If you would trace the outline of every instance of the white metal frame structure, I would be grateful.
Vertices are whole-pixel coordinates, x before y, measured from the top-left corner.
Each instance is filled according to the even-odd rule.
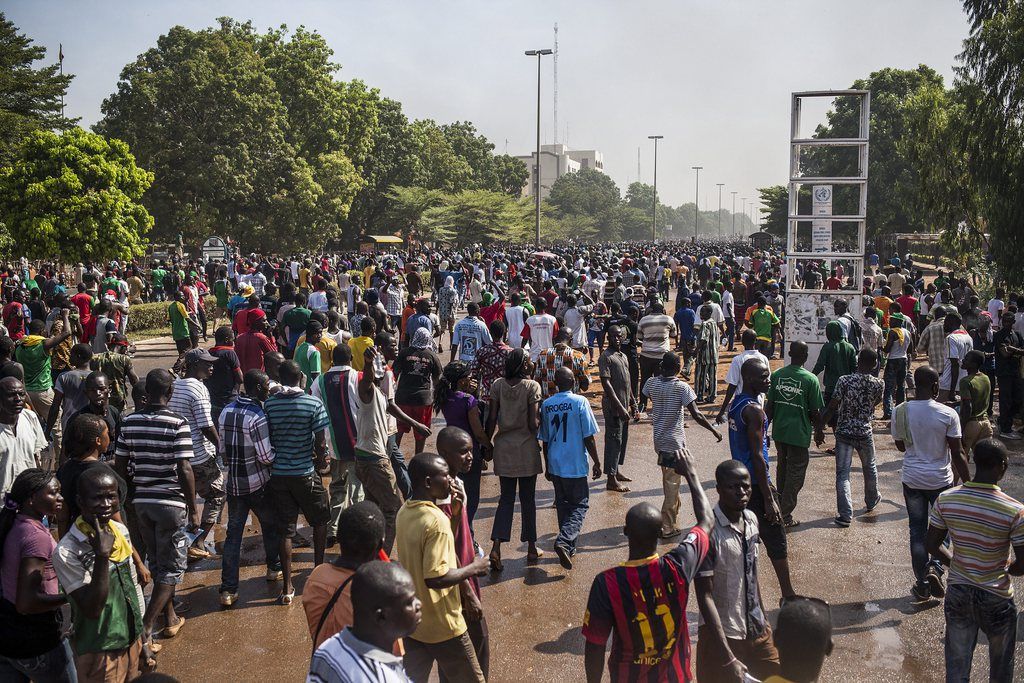
[[[786,341],[805,341],[809,347],[809,363],[813,366],[821,347],[826,342],[825,327],[829,321],[835,318],[833,302],[838,298],[847,299],[851,313],[859,319],[861,315],[866,230],[870,101],[870,90],[825,90],[792,93],[791,116],[789,202],[788,220],[785,334]],[[855,97],[859,99],[860,114],[858,136],[853,138],[801,138],[801,105],[805,98]],[[815,177],[802,175],[801,152],[805,147],[840,147],[857,149],[858,167],[856,175],[841,177]],[[859,195],[856,214],[837,215],[832,213],[830,197],[825,213],[800,214],[799,201],[801,186],[812,186],[812,195],[816,186],[856,186]],[[824,260],[830,270],[835,261],[849,261],[853,271],[844,274],[852,277],[852,286],[838,290],[826,290],[823,277],[820,289],[806,289],[793,286],[797,261]],[[832,240],[832,223],[857,224],[856,243],[835,244]],[[812,224],[811,246],[798,240],[798,227],[802,224]],[[824,229],[819,242],[827,242],[827,247],[815,249],[814,229],[819,226]]]

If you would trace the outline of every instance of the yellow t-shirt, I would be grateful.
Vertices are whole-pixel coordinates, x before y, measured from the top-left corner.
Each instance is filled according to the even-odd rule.
[[[398,512],[396,542],[398,558],[402,565],[411,575],[422,605],[422,620],[418,628],[410,635],[413,639],[425,643],[438,643],[458,637],[468,630],[463,615],[458,585],[440,590],[426,588],[425,579],[444,576],[449,570],[459,568],[450,520],[433,502],[409,499]]]
[[[366,349],[374,346],[373,338],[369,337],[361,336],[350,339],[348,343],[353,355],[351,366],[358,371],[363,371],[365,362],[364,355]]]
[[[332,338],[325,335],[315,346],[319,351],[321,355],[321,373],[327,373],[333,365],[333,351],[337,346],[337,342]],[[296,344],[296,348],[302,345],[307,338],[304,332],[298,340]]]

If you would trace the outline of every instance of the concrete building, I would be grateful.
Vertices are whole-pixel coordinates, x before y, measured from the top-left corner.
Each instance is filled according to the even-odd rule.
[[[547,198],[551,187],[556,180],[563,175],[585,169],[590,169],[604,172],[603,155],[599,150],[570,150],[563,144],[552,144],[541,146],[540,181],[542,198]],[[536,165],[534,152],[528,155],[517,156],[528,168],[529,176],[523,190],[523,196],[533,196],[535,185],[534,176]]]

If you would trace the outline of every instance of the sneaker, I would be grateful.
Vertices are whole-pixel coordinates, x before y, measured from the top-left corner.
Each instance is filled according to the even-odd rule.
[[[1000,431],[999,437],[1005,440],[1019,440],[1023,438],[1020,434],[1012,431],[1009,432],[1005,431]]]
[[[845,528],[850,526],[851,522],[850,520],[844,519],[838,516],[834,518],[834,522],[836,526]]]
[[[220,594],[220,605],[223,607],[229,607],[233,605],[237,600],[238,596],[237,592],[223,591]]]
[[[272,570],[268,569],[266,573],[266,581],[271,582],[275,582],[283,579],[283,570]]]
[[[570,571],[573,567],[573,562],[568,549],[564,546],[556,543],[554,549],[559,559],[559,564],[565,569]]]
[[[882,500],[882,498],[879,494],[873,502],[866,507],[866,512],[870,512],[874,510]]]
[[[915,583],[912,588],[912,594],[914,598],[920,601],[926,601],[930,599],[930,590],[927,584]]]
[[[925,580],[931,597],[938,598],[943,598],[946,593],[944,579],[935,567],[930,567],[926,573]]]

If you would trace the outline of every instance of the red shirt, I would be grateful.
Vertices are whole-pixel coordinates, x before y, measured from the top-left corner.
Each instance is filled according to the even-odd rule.
[[[841,288],[842,282],[838,277],[830,277],[826,282],[826,290],[837,290]]]
[[[236,338],[234,349],[239,361],[242,374],[253,368],[263,370],[264,366],[263,358],[265,353],[271,351],[277,351],[276,343],[263,333],[255,332],[245,332]]]
[[[915,308],[918,302],[917,298],[911,295],[902,295],[896,299],[896,302],[900,304],[902,314],[906,316],[916,324],[917,323]]]
[[[22,338],[25,334],[25,306],[19,302],[13,301],[4,306],[2,313],[3,322],[8,329],[8,334],[11,339],[16,341]]]
[[[465,506],[464,505],[457,521],[453,527],[453,531],[456,554],[458,559],[458,567],[462,568],[472,563],[475,559],[475,550],[472,533]],[[452,516],[452,506],[450,501],[443,503],[439,501],[435,504],[450,520]],[[480,597],[480,589],[477,576],[472,576],[470,580],[470,585],[479,600]],[[461,485],[461,479],[458,484]]]

